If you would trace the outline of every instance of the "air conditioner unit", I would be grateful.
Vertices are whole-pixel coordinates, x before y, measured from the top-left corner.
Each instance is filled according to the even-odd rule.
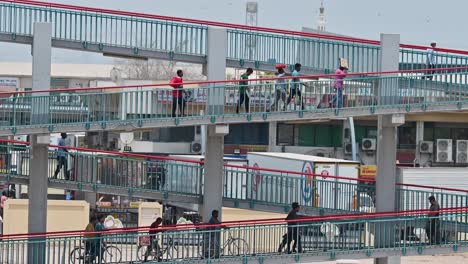
[[[376,149],[376,139],[370,138],[363,138],[361,144],[361,149],[365,151],[375,151]]]
[[[451,162],[453,161],[452,156],[452,140],[450,139],[437,139],[437,153],[436,162]]]
[[[433,142],[429,141],[420,141],[419,148],[419,152],[422,153],[433,153]]]
[[[456,163],[468,163],[468,140],[457,140],[456,143]]]
[[[344,153],[347,154],[352,154],[352,143],[345,143],[344,148]]]
[[[202,145],[198,142],[192,142],[190,146],[190,149],[191,153],[200,153],[202,148]]]

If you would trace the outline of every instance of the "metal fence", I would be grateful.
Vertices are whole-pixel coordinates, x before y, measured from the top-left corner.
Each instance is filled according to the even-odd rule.
[[[359,218],[353,217],[346,219],[333,217],[313,220],[302,220],[287,224],[281,221],[261,221],[249,223],[196,226],[160,227],[156,234],[150,236],[144,229],[132,231],[110,231],[105,233],[89,234],[85,238],[81,232],[62,235],[33,235],[29,237],[16,237],[4,238],[0,243],[1,263],[39,263],[39,259],[45,259],[47,263],[84,263],[91,258],[102,256],[102,263],[138,263],[144,261],[166,261],[170,262],[206,260],[248,260],[260,257],[283,258],[288,253],[303,257],[312,256],[321,256],[325,259],[339,255],[364,253],[370,258],[374,252],[399,250],[403,254],[413,249],[424,255],[424,249],[446,248],[455,250],[459,247],[466,247],[468,240],[468,226],[466,222],[466,211],[461,210],[457,212],[438,212],[439,215],[429,215],[422,213],[405,213],[382,215],[368,215]],[[109,241],[124,238],[139,242],[134,244],[116,244]],[[298,242],[291,247],[291,241]],[[151,238],[153,246],[148,246]]]

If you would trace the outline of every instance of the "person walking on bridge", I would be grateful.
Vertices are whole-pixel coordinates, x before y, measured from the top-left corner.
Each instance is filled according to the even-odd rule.
[[[301,109],[304,110],[305,109],[305,105],[304,101],[302,97],[302,86],[307,87],[306,84],[302,83],[299,78],[302,65],[300,63],[296,63],[294,69],[294,70],[291,75],[295,78],[292,79],[292,85],[290,93],[287,102],[288,106],[294,97],[295,101],[295,106],[300,104],[301,105]]]
[[[279,101],[282,100],[283,102],[283,111],[286,111],[287,103],[287,89],[288,83],[286,79],[283,78],[288,75],[287,74],[284,69],[287,66],[283,64],[277,66],[277,73],[276,77],[277,77],[276,83],[275,100],[273,104],[272,109],[277,109],[275,110],[279,111]]]
[[[428,216],[429,218],[426,228],[426,232],[428,236],[429,240],[431,244],[436,244],[440,243],[440,237],[441,237],[440,233],[439,212],[440,208],[441,209],[439,204],[436,200],[434,196],[431,196],[428,198],[430,203],[430,209],[429,207],[430,212]]]
[[[69,180],[68,161],[68,156],[69,152],[67,148],[63,148],[68,146],[66,139],[67,139],[67,134],[65,133],[61,133],[61,137],[58,142],[58,146],[62,147],[57,149],[57,158],[58,164],[55,171],[53,178],[56,180],[63,166],[64,169],[65,175],[65,180]]]
[[[294,202],[292,205],[292,209],[287,216],[285,220],[287,221],[288,228],[287,229],[287,234],[283,236],[283,239],[278,249],[278,251],[280,254],[287,243],[287,250],[288,254],[296,253],[296,244],[299,253],[303,253],[301,239],[301,233],[300,228],[297,227],[298,222],[291,222],[291,220],[296,220],[300,218],[298,214],[300,207],[298,203]],[[294,242],[292,252],[290,245],[294,239]]]
[[[174,89],[173,93],[172,112],[172,117],[176,117],[176,111],[178,107],[179,109],[179,116],[184,116],[185,114],[185,100],[183,94],[183,72],[180,68],[178,71],[177,69],[177,76],[173,77],[170,82],[171,87],[175,88]]]
[[[236,109],[236,113],[239,114],[239,109],[242,104],[245,103],[245,112],[247,113],[251,112],[249,107],[250,103],[250,90],[249,86],[248,81],[242,81],[240,82],[239,83],[239,98]],[[244,80],[248,80],[250,75],[254,72],[252,68],[248,68],[245,73],[241,75],[241,79]]]
[[[426,52],[426,68],[429,69],[434,69],[436,66],[436,56],[435,51],[436,45],[437,45],[435,41],[432,41],[430,45],[431,47],[432,48],[428,48]],[[423,77],[423,79],[425,78],[429,80],[432,80],[433,78],[434,70],[430,70],[432,71],[425,72],[425,77]]]
[[[335,95],[331,103],[331,105],[337,108],[342,108],[343,106],[343,88],[344,90],[343,84],[343,80],[346,76],[347,67],[341,66],[335,71],[335,75],[334,86]]]

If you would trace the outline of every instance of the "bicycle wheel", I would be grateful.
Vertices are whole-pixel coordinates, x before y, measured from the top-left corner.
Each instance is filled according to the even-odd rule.
[[[103,254],[103,259],[104,263],[120,263],[122,259],[122,254],[120,249],[114,246],[107,246]]]
[[[84,263],[85,259],[85,251],[84,247],[75,247],[70,253],[69,259],[72,264],[79,263]]]
[[[187,246],[178,244],[176,243],[169,247],[164,250],[163,258],[164,260],[164,256],[166,260],[173,260],[184,259],[188,257],[190,257],[189,250],[189,249]]]
[[[149,261],[155,260],[155,255],[150,252],[148,252],[148,246],[138,246],[137,253],[137,257],[139,261],[144,261],[145,259],[146,254],[147,256],[146,260]]]
[[[193,257],[204,258],[205,252],[205,250],[204,241],[200,241],[196,246],[195,244],[195,251],[198,255],[197,257],[196,255]]]
[[[230,256],[237,256],[248,255],[249,253],[249,246],[247,242],[243,239],[237,238],[238,239],[233,239],[231,243],[227,245],[227,249]]]

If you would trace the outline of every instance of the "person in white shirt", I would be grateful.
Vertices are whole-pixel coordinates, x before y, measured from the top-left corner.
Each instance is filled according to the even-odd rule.
[[[275,100],[272,106],[273,109],[279,110],[279,101],[282,100],[283,102],[283,111],[286,111],[287,101],[287,93],[288,83],[286,79],[281,79],[286,76],[287,76],[287,74],[284,69],[285,68],[280,67],[278,70],[277,74],[278,80],[277,78],[276,83]]]
[[[434,69],[436,65],[436,53],[435,55],[436,42],[434,41],[430,43],[431,47],[432,48],[428,48],[426,52],[426,68],[429,69]],[[435,71],[429,71],[425,73],[425,77],[422,78],[425,79],[431,80],[433,79],[433,75]]]

